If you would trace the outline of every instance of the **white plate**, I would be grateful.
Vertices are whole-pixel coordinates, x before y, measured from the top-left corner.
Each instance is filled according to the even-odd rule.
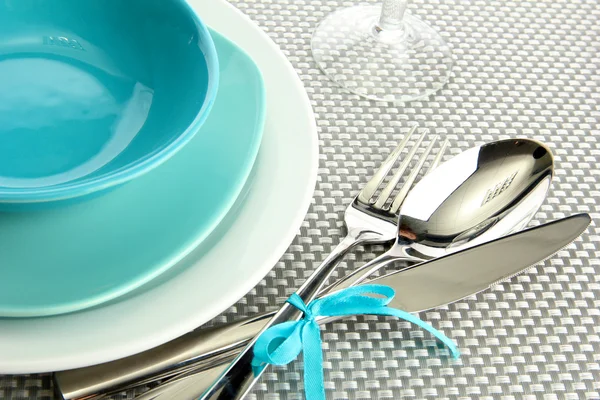
[[[178,337],[215,317],[253,288],[277,262],[297,233],[310,203],[315,185],[318,165],[318,141],[314,116],[306,92],[288,60],[262,30],[240,12],[223,0],[189,0],[200,12],[207,24],[238,44],[256,61],[265,79],[267,103],[267,121],[252,188],[241,208],[234,224],[215,245],[190,267],[163,283],[144,292],[102,307],[73,314],[38,319],[0,319],[0,374],[46,372],[86,366],[113,360],[143,351]]]

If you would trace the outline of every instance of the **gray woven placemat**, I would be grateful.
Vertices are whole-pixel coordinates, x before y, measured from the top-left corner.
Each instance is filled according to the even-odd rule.
[[[310,55],[310,37],[315,25],[330,12],[356,3],[319,0],[234,0],[234,4],[253,19],[276,41],[297,69],[312,100],[320,130],[321,158],[319,178],[313,204],[296,239],[279,263],[255,290],[213,322],[222,322],[270,309],[284,300],[341,238],[341,215],[347,203],[404,133],[414,123],[451,140],[452,155],[489,140],[518,136],[531,137],[548,143],[555,155],[556,175],[548,198],[532,224],[537,224],[578,212],[588,212],[596,220],[600,215],[599,167],[600,151],[600,56],[600,5],[596,0],[518,1],[413,0],[408,9],[438,29],[452,46],[456,59],[453,79],[440,93],[425,101],[396,106],[362,100],[335,87],[320,73]],[[600,231],[595,220],[587,232],[562,252],[523,275],[466,300],[420,315],[454,339],[464,353],[458,362],[432,355],[435,343],[421,331],[392,318],[354,317],[324,327],[325,377],[328,399],[600,399]],[[287,366],[274,368],[264,375],[251,397],[258,399],[303,399],[301,359]],[[0,399],[53,399],[50,376],[0,377]],[[342,268],[352,268],[378,255],[383,247],[362,248],[348,257]],[[132,398],[130,392],[116,398]]]

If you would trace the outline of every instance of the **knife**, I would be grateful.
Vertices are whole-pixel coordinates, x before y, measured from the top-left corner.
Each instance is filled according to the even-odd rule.
[[[579,214],[533,228],[437,259],[418,264],[373,280],[368,283],[385,285],[394,288],[396,294],[389,306],[411,312],[418,312],[449,304],[483,291],[494,285],[510,279],[550,257],[577,238],[587,228],[591,221],[589,214]],[[139,396],[136,400],[192,400],[204,393],[225,370],[228,365],[220,365],[200,371],[189,371]]]
[[[486,289],[495,283],[508,279],[552,255],[575,239],[584,231],[591,221],[588,214],[580,214],[529,229],[441,258],[416,265],[376,279],[369,282],[391,286],[398,293],[390,305],[413,313],[451,303]],[[204,333],[209,342],[220,341],[219,346],[214,346],[203,356],[191,351],[202,347],[203,341],[190,347],[186,338],[174,342],[176,351],[170,354],[164,349],[157,348],[149,351],[158,352],[162,368],[179,363],[180,368],[174,370],[178,375],[143,395],[143,399],[162,398],[166,399],[185,398],[195,390],[212,382],[207,376],[218,377],[218,371],[223,371],[227,362],[232,360],[247,341],[260,331],[268,318],[250,318],[232,328],[228,325],[225,332],[233,332],[239,340],[233,344],[221,327],[205,329],[193,333],[198,340],[198,333]],[[133,380],[126,376],[121,377],[112,375],[110,371],[119,370],[119,363],[135,367],[135,358],[144,357],[142,354],[102,365],[55,373],[55,382],[64,399],[98,399],[107,397],[93,394],[103,392],[108,395],[106,388],[114,385],[109,384],[121,379],[120,383]],[[147,379],[135,383],[132,387],[159,379],[155,365],[147,370]],[[188,359],[201,360],[192,364],[186,363]],[[141,368],[137,367],[135,378],[139,378]],[[105,367],[114,364],[114,369]],[[172,372],[163,377],[173,376]],[[128,388],[121,386],[120,391]]]

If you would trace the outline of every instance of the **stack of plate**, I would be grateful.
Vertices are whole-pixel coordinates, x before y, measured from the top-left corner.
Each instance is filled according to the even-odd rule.
[[[315,121],[304,87],[286,58],[264,32],[224,0],[194,0],[189,2],[210,30],[219,63],[218,89],[205,121],[185,146],[157,167],[105,194],[88,200],[41,210],[20,210],[0,213],[0,374],[55,371],[91,365],[129,356],[171,340],[214,318],[253,288],[277,262],[295,235],[308,208],[316,180],[318,149]],[[50,38],[49,45],[83,46],[65,39]]]

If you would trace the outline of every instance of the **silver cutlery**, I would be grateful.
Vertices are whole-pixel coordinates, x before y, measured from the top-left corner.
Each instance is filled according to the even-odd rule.
[[[449,160],[423,179],[413,188],[400,209],[397,240],[388,251],[370,262],[356,269],[352,273],[368,276],[389,263],[408,258],[433,259],[519,231],[529,223],[545,199],[553,176],[553,157],[549,149],[540,142],[527,139],[510,139],[491,142],[479,147],[472,148]],[[356,276],[346,276],[327,289],[332,292],[356,284]]]
[[[461,247],[471,245],[473,239],[482,240],[498,227],[507,227],[502,223],[504,214],[510,216],[509,220],[516,218],[518,223],[528,222],[535,210],[529,206],[540,196],[544,199],[552,177],[552,154],[542,143],[526,139],[511,139],[491,143],[467,151],[445,163],[422,179],[408,194],[402,203],[391,202],[390,210],[400,209],[397,241],[374,267],[371,262],[361,268],[368,274],[392,261],[401,260],[414,260],[412,250],[424,255],[432,255],[430,249],[441,255],[449,250],[458,251]],[[248,393],[267,367],[252,367],[253,350],[257,337],[272,325],[301,318],[301,313],[286,302],[269,321],[257,336],[253,338],[200,399],[240,399]],[[306,304],[316,297],[335,268],[336,264],[321,264],[296,292]],[[507,198],[515,199],[508,206],[504,203]],[[526,216],[520,213],[526,211]]]
[[[544,200],[553,172],[552,155],[538,142],[526,140],[515,141],[511,140],[492,143],[466,151],[434,171],[438,176],[433,182],[433,186],[439,186],[439,182],[448,182],[458,175],[466,177],[473,175],[478,164],[474,159],[481,154],[484,159],[494,153],[509,154],[512,160],[504,168],[520,170],[526,179],[514,179],[503,190],[501,185],[490,183],[484,179],[477,190],[471,187],[467,192],[471,198],[487,198],[487,214],[480,212],[478,220],[467,213],[456,225],[464,230],[446,242],[439,242],[433,245],[417,240],[408,248],[413,251],[411,260],[427,260],[434,256],[456,251],[519,230],[527,223]],[[195,331],[167,344],[140,354],[101,365],[69,371],[60,372],[55,375],[57,385],[65,398],[72,399],[92,396],[97,393],[110,393],[150,382],[159,378],[164,379],[191,369],[207,368],[218,362],[223,363],[231,360],[237,350],[244,345],[261,330],[273,313],[256,316],[233,323]],[[376,269],[394,260],[404,258],[406,248],[397,243],[394,254],[387,254],[354,271],[338,285],[349,285],[363,275],[368,275],[367,269]],[[479,168],[477,177],[486,176],[494,165],[493,161],[486,169]],[[440,208],[447,215],[437,216],[432,220],[445,220],[453,217],[449,210]],[[423,225],[423,231],[436,233],[436,225]],[[429,180],[424,178],[413,190],[423,186]],[[493,199],[487,192],[498,191]],[[323,290],[327,293],[334,288],[335,284]],[[470,219],[473,225],[469,226],[463,222]],[[462,196],[461,191],[457,189],[457,196]],[[93,399],[104,397],[99,394]],[[504,175],[512,176],[512,172]]]
[[[344,219],[347,235],[323,262],[319,268],[330,268],[338,263],[351,249],[360,244],[372,244],[391,243],[396,237],[399,205],[403,202],[410,188],[416,180],[433,148],[438,137],[433,137],[401,185],[399,183],[410,164],[414,160],[427,132],[421,134],[406,155],[402,154],[418,126],[413,126],[346,209]],[[167,377],[186,369],[193,356],[192,349],[185,350],[179,345],[192,341],[195,331],[169,344],[171,349],[150,350],[150,357],[144,357],[147,352],[124,359],[89,367],[55,373],[55,382],[64,399],[88,398],[96,393],[103,393],[110,387],[120,390],[139,379],[154,374],[161,377]],[[200,353],[217,356],[222,348],[228,344],[219,341],[219,336],[215,336],[212,340],[201,344]],[[431,162],[426,174],[435,169],[441,161],[448,144],[445,140],[435,157]],[[401,158],[403,159],[393,174],[389,173]],[[418,262],[423,260],[415,257],[409,260]],[[142,362],[139,358],[150,359],[150,362]],[[400,185],[397,194],[392,193]],[[204,332],[201,340],[206,339]],[[382,185],[388,177],[386,184]]]
[[[516,233],[437,259],[412,266],[369,281],[368,283],[385,285],[393,288],[397,294],[389,306],[411,312],[419,312],[449,304],[473,295],[512,278],[550,257],[576,239],[587,228],[591,221],[589,214],[578,214]],[[224,370],[225,365],[216,365],[212,368],[201,370],[191,370],[184,374],[165,382],[136,398],[138,400],[186,400],[195,399],[199,393],[203,393]],[[318,322],[326,323],[339,318],[323,318]]]

